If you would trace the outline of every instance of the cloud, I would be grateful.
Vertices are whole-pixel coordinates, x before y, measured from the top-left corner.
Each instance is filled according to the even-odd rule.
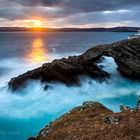
[[[80,11],[79,10],[86,12],[97,11],[113,10],[116,10],[121,9],[134,7],[139,5],[140,3],[140,1],[138,0],[107,0],[27,0],[29,1],[21,0],[9,0],[9,2],[15,2],[24,6],[29,6],[29,7],[33,6],[37,6],[52,7],[56,7],[69,8],[66,10],[73,9]]]
[[[60,25],[65,23],[65,26],[78,27],[107,27],[124,26],[138,26],[140,21],[139,17],[140,11],[138,13],[137,9],[136,11],[126,10],[117,10],[119,11],[114,11],[96,12],[91,12],[87,14],[86,13],[78,14],[73,15],[62,19],[60,21],[60,19],[55,22],[55,24]]]
[[[119,23],[130,23],[137,21],[136,25],[138,25],[139,20],[140,21],[139,17],[140,9],[139,11],[140,5],[140,1],[138,0],[107,0],[27,0],[1,0],[0,7],[0,18],[3,18],[11,20],[15,20],[28,19],[32,18],[39,17],[44,20],[50,20],[48,21],[56,24],[56,22],[61,23],[61,25],[76,25],[93,24],[93,25],[97,24],[114,22]]]

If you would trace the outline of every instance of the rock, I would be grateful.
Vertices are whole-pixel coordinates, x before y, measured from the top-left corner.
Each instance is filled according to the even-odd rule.
[[[42,67],[36,69],[28,72],[17,77],[12,79],[11,80],[8,84],[9,86],[12,90],[16,90],[25,85],[27,80],[34,79],[34,80],[39,79],[43,82],[45,82],[58,81],[66,84],[67,85],[78,85],[80,84],[78,76],[81,75],[86,75],[91,77],[100,81],[104,80],[109,77],[109,74],[106,72],[100,69],[97,65],[92,62],[86,61],[83,60],[81,56],[77,57],[73,56],[75,57],[70,57],[67,59],[62,58],[64,59],[55,60],[51,63],[47,63],[43,65],[42,66]]]
[[[130,140],[128,139],[138,140],[140,137],[140,122],[139,124],[140,116],[140,110],[134,111],[133,112],[129,111],[114,113],[99,103],[91,101],[87,101],[89,102],[84,102],[83,105],[75,108],[69,113],[67,113],[51,123],[41,130],[36,138],[38,139],[36,140],[79,140],[83,139],[88,140],[95,140],[93,139],[100,140]]]
[[[140,80],[140,38],[134,38],[136,39],[126,40],[118,42],[112,44],[112,48],[111,46],[110,49],[109,49],[107,54],[114,58],[114,59],[118,66],[118,70],[125,76],[132,79]]]
[[[125,40],[116,42],[108,45],[100,45],[92,48],[86,51],[83,55],[84,59],[89,60],[97,59],[101,57],[102,56],[108,56],[113,57],[118,66],[118,70],[122,73],[121,74],[129,78],[133,79],[140,80],[140,38],[135,38],[133,39]]]
[[[140,109],[140,95],[138,101],[137,105],[137,109]]]
[[[131,108],[127,106],[122,105],[121,104],[120,109],[122,112],[125,111],[131,111],[132,109]]]
[[[105,118],[105,123],[106,123],[113,125],[118,124],[119,120],[117,117],[111,116],[109,116]]]
[[[92,105],[96,105],[96,102],[92,101],[85,101],[84,103],[83,101],[83,106],[87,106],[91,107]]]
[[[27,139],[29,140],[38,140],[34,137],[30,137],[30,138]]]
[[[80,85],[79,78],[77,78],[81,75],[86,75],[91,77],[97,80],[102,81],[109,77],[109,73],[103,71],[101,67],[96,64],[104,57],[102,56],[108,56],[113,57],[118,66],[118,70],[122,73],[121,74],[132,79],[135,79],[140,80],[140,38],[134,38],[136,39],[132,39],[120,41],[110,44],[100,45],[94,47],[88,50],[84,53],[82,55],[76,56],[71,56],[66,59],[66,58],[55,60],[53,62],[44,64],[40,67],[34,70],[32,70],[23,74],[18,76],[18,77],[11,79],[11,80],[8,84],[9,86],[13,91],[25,86],[27,80],[34,79],[34,80],[38,79],[44,82],[58,81],[66,84],[67,85]]]
[[[45,91],[53,88],[51,86],[46,84],[44,87],[44,89]]]
[[[79,108],[81,108],[83,110],[87,108],[99,109],[99,107],[101,111],[101,109],[105,110],[112,111],[110,110],[103,105],[97,102],[91,101],[85,101],[84,103],[83,101],[83,106]]]

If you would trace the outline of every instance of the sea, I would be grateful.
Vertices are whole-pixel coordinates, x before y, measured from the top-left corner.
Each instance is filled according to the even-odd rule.
[[[44,127],[52,121],[58,118],[65,113],[76,107],[80,105],[85,101],[94,101],[99,102],[103,104],[107,107],[115,112],[120,112],[119,105],[125,105],[129,106],[133,108],[136,107],[137,101],[140,94],[140,85],[137,81],[133,81],[129,79],[122,77],[117,70],[117,66],[113,59],[109,57],[105,57],[105,59],[98,65],[103,65],[103,69],[110,73],[111,77],[102,83],[88,77],[81,77],[81,86],[77,87],[77,86],[68,87],[62,84],[58,83],[47,83],[52,87],[45,91],[43,90],[45,85],[39,81],[30,81],[25,88],[20,91],[13,92],[9,90],[7,85],[11,78],[15,77],[29,70],[31,70],[40,66],[44,63],[50,62],[55,59],[66,58],[69,56],[78,55],[84,52],[88,49],[97,45],[102,44],[113,43],[111,42],[127,39],[128,35],[132,35],[136,33],[130,32],[63,32],[1,32],[0,35],[0,140],[25,140],[32,136],[36,136],[40,129]]]

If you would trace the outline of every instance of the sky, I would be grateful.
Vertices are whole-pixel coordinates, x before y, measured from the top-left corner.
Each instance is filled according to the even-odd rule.
[[[66,27],[71,28],[85,28],[102,27],[106,27],[127,26],[140,27],[140,0],[0,0],[0,27],[33,27],[37,26],[53,28],[62,28]]]

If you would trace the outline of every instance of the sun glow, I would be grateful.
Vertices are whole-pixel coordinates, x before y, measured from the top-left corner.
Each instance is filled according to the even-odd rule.
[[[39,28],[44,27],[44,22],[42,20],[32,19],[27,19],[29,20],[25,20],[25,23],[27,27]]]
[[[42,25],[41,21],[37,20],[33,20],[33,26],[36,27],[41,27]]]

